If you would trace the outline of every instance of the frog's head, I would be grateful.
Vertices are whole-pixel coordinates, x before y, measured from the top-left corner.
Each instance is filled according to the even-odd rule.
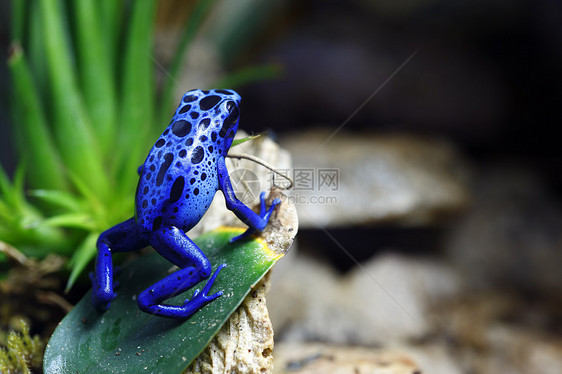
[[[220,90],[216,90],[210,91],[222,97],[222,101],[218,104],[220,109],[219,110],[221,114],[218,116],[215,131],[218,131],[218,138],[222,140],[220,146],[223,151],[223,156],[227,154],[238,128],[240,112],[239,109],[241,98],[235,91],[222,89]]]
[[[202,90],[197,89],[186,92],[177,110],[176,116],[184,116],[198,125],[194,126],[200,132],[205,132],[209,139],[226,155],[232,143],[234,137],[237,131],[239,119],[239,106],[241,98],[235,91],[228,89]]]

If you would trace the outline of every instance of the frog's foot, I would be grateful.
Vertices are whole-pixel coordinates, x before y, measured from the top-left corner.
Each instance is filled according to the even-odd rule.
[[[223,295],[223,290],[209,296],[209,292],[219,273],[227,264],[222,264],[217,269],[206,284],[202,291],[197,290],[191,299],[186,301],[180,306],[161,304],[162,301],[174,296],[189,289],[201,281],[201,277],[194,267],[189,267],[179,270],[156,283],[152,286],[141,293],[138,298],[138,302],[139,308],[145,312],[163,317],[179,319],[187,319],[208,303]]]
[[[261,225],[256,225],[257,227],[262,226],[264,227],[260,228],[254,228],[250,227],[242,234],[232,238],[229,241],[231,244],[237,241],[243,240],[255,233],[262,230],[266,225],[273,211],[277,205],[281,203],[281,199],[277,198],[273,200],[272,204],[268,210],[266,208],[266,203],[265,192],[261,192],[260,197],[260,211],[259,216],[262,220]]]
[[[119,281],[113,281],[110,287],[102,288],[100,284],[96,279],[95,275],[90,271],[89,276],[92,286],[92,302],[96,309],[100,311],[105,311],[109,309],[111,301],[117,297],[117,292],[113,291],[120,286]]]
[[[245,232],[237,236],[230,238],[229,243],[232,244],[238,241],[244,240],[255,233],[257,230],[249,228],[245,231]]]
[[[195,290],[191,300],[186,299],[182,306],[183,307],[192,308],[196,308],[194,312],[198,310],[207,304],[224,294],[222,290],[212,295],[208,295],[209,292],[212,286],[215,281],[218,274],[227,264],[221,264],[214,273],[206,284],[202,291],[199,291],[199,289]]]

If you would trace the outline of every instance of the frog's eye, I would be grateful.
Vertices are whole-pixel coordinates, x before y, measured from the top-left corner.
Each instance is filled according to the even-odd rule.
[[[236,107],[236,104],[232,101],[228,101],[226,105],[226,107],[229,113],[233,110],[234,107]]]
[[[239,118],[239,113],[240,115],[239,109],[235,102],[230,101],[225,105],[229,113],[224,121],[221,129],[218,136],[225,137],[228,132],[237,122]]]

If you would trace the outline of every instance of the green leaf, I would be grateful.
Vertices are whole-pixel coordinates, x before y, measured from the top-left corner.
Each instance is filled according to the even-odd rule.
[[[19,215],[24,215],[29,214],[34,216],[38,213],[33,207],[28,204],[25,198],[23,186],[26,172],[25,164],[20,162],[13,176],[13,181],[10,181],[7,175],[2,167],[0,167],[0,200],[13,210],[12,217]]]
[[[10,4],[12,8],[11,32],[11,36],[12,40],[21,43],[24,37],[25,16],[26,0],[21,0],[19,1],[15,1]]]
[[[231,148],[243,143],[257,138],[261,136],[261,134],[257,134],[259,135],[251,135],[247,137],[238,139],[234,139],[231,145]]]
[[[44,31],[44,36],[51,90],[53,111],[53,131],[63,159],[70,170],[81,177],[101,195],[106,196],[109,191],[109,186],[103,166],[103,162],[97,140],[91,128],[90,120],[85,109],[84,101],[78,86],[75,62],[68,37],[67,26],[62,3],[58,1],[39,1]]]
[[[22,162],[17,169],[12,182],[9,179],[0,165],[0,240],[16,245],[23,252],[27,255],[42,257],[46,255],[49,251],[60,253],[64,253],[68,248],[68,242],[58,228],[43,226],[38,224],[43,218],[39,211],[25,199],[23,185],[24,181],[25,169]]]
[[[89,112],[92,124],[104,154],[113,145],[117,106],[114,78],[112,74],[110,57],[106,52],[106,44],[100,36],[102,33],[101,20],[98,14],[99,6],[96,0],[83,0],[73,3],[76,17],[77,42],[76,43],[78,63],[78,70],[85,102]]]
[[[171,320],[146,314],[138,309],[136,298],[141,292],[152,284],[170,274],[171,264],[155,252],[134,261],[125,267],[116,278],[120,283],[118,295],[106,313],[97,312],[91,304],[91,290],[61,322],[48,343],[44,361],[44,373],[97,373],[101,372],[124,373],[181,373],[202,351],[254,286],[282,255],[271,250],[261,238],[229,244],[230,238],[241,233],[243,229],[223,227],[205,234],[194,240],[206,254],[213,265],[213,271],[222,263],[228,264],[219,274],[210,292],[224,291],[223,296],[208,304],[186,321]],[[172,299],[169,304],[179,304],[192,295],[194,289],[201,289],[206,280],[196,287]]]
[[[105,45],[105,52],[109,61],[111,66],[113,66],[115,71],[120,62],[116,59],[120,38],[120,25],[124,2],[123,1],[109,0],[98,0],[97,4],[99,12],[98,16],[100,17],[100,24],[103,25],[102,30],[102,35]],[[114,78],[117,72],[113,71]]]
[[[92,222],[92,218],[89,214],[85,213],[64,213],[66,214],[61,214],[50,217],[40,222],[41,225],[52,227],[57,227],[78,228],[86,230],[92,230],[96,228],[95,224]]]
[[[24,193],[24,188],[26,169],[25,164],[21,163],[23,164],[18,165],[13,177],[14,205],[17,211],[25,213],[30,212],[36,213],[36,209],[27,204]]]
[[[28,195],[36,198],[49,204],[74,212],[78,212],[83,209],[83,205],[80,199],[74,195],[68,192],[59,190],[51,190],[38,189],[34,190],[29,190]]]
[[[25,38],[26,44],[23,44],[27,59],[28,58],[38,96],[43,104],[50,102],[48,99],[50,97],[48,77],[48,72],[46,52],[44,37],[44,29],[39,2],[35,1],[28,1],[28,6],[27,10],[29,19],[26,21],[29,29]],[[50,115],[48,104],[45,108],[47,115]],[[17,3],[24,3],[22,1]]]
[[[101,216],[103,212],[103,205],[98,195],[93,188],[84,181],[80,176],[69,173],[70,178],[77,191],[81,194],[83,198],[88,204],[90,211],[96,214]]]
[[[65,292],[67,292],[71,289],[78,277],[93,257],[96,251],[96,242],[99,236],[100,232],[91,232],[83,241],[80,245],[76,250],[69,263],[72,267],[71,273],[68,280],[66,285]]]
[[[115,167],[114,175],[120,179],[119,187],[129,188],[129,184],[122,181],[129,182],[135,177],[136,169],[142,162],[142,157],[146,149],[147,136],[154,117],[155,100],[153,58],[153,32],[155,13],[155,0],[150,0],[132,2],[131,17],[129,21],[126,44],[123,57],[121,62],[124,68],[121,72],[120,93],[120,109],[118,134],[113,159]]]
[[[17,200],[16,195],[17,191],[15,191],[11,182],[6,172],[0,163],[0,202],[3,202],[5,204],[9,204],[14,205]],[[19,167],[22,167],[21,163]]]
[[[24,58],[20,45],[14,44],[9,61],[9,65],[13,81],[15,114],[14,118],[16,134],[18,138],[19,153],[28,161],[31,185],[36,187],[41,186],[45,188],[61,189],[65,187],[64,170],[59,157],[58,151],[53,141],[39,97],[28,65]]]

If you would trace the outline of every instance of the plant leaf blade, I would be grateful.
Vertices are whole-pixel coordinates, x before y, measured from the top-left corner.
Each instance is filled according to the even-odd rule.
[[[224,291],[224,295],[204,307],[187,321],[170,320],[145,314],[138,309],[135,297],[146,288],[169,274],[170,263],[155,253],[136,260],[124,268],[117,279],[121,281],[118,297],[113,301],[110,309],[103,314],[95,311],[90,302],[91,291],[83,298],[61,323],[53,335],[46,351],[44,364],[45,373],[65,373],[69,372],[92,373],[103,371],[118,373],[156,372],[180,373],[197,357],[252,288],[282,255],[272,251],[263,240],[257,239],[228,245],[229,238],[240,234],[244,230],[231,228],[219,228],[194,240],[206,254],[213,265],[213,271],[222,263],[228,264],[220,273],[210,292]],[[178,304],[191,297],[194,289],[202,288],[201,284],[171,300],[169,304]]]
[[[247,141],[249,141],[260,137],[261,135],[262,134],[258,134],[256,135],[251,135],[244,138],[236,139],[234,139],[231,145],[231,148],[241,144]]]
[[[31,185],[37,186],[41,185],[46,188],[64,189],[65,185],[64,169],[60,160],[58,151],[53,141],[41,103],[28,65],[24,57],[23,52],[18,44],[14,44],[12,52],[8,62],[14,83],[14,103],[17,109],[18,118],[14,118],[18,125],[14,127],[19,138],[18,145],[20,149],[20,154],[28,155],[30,167]]]

